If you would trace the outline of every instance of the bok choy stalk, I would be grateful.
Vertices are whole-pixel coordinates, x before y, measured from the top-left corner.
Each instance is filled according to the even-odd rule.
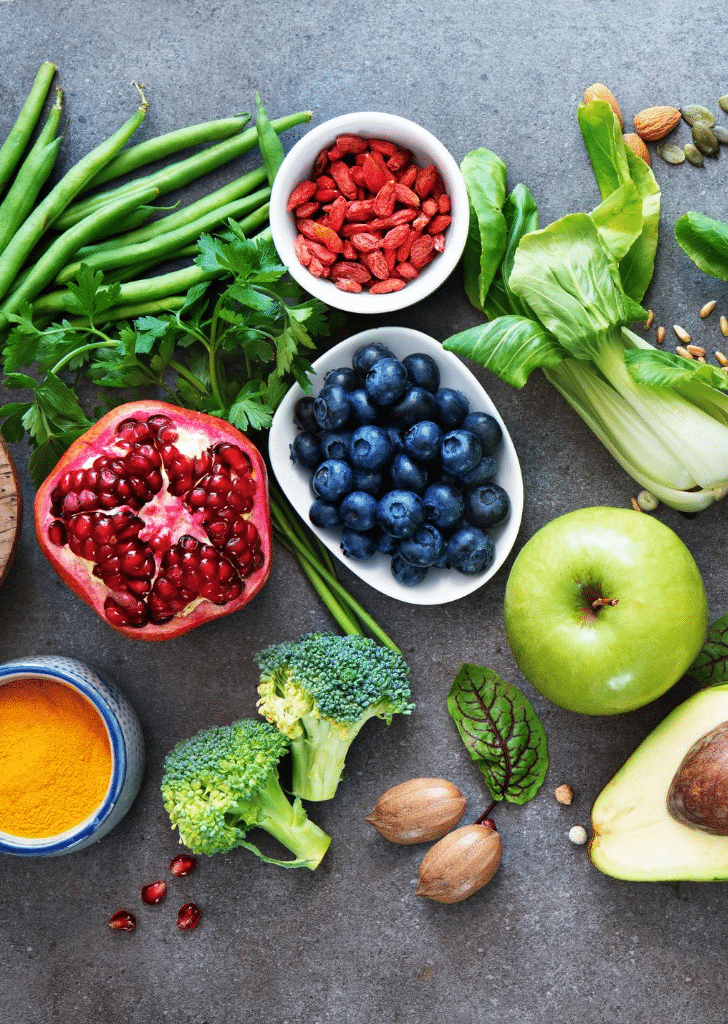
[[[471,201],[471,234],[465,256],[466,290],[471,301],[491,319],[444,341],[445,348],[478,362],[516,387],[523,387],[532,371],[539,367],[633,479],[668,505],[689,513],[703,508],[728,494],[728,381],[720,371],[661,352],[628,329],[628,324],[646,319],[647,312],[638,304],[652,276],[660,195],[649,168],[635,165],[607,104],[598,102],[580,108],[580,123],[604,199],[591,214],[571,213],[543,229],[538,229],[536,204],[523,184],[505,196],[505,167],[496,156],[483,149],[467,155],[462,165]],[[474,175],[479,181],[477,190],[470,185]],[[488,233],[488,245],[477,246]]]

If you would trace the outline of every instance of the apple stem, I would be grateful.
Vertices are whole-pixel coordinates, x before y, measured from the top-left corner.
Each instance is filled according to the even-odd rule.
[[[607,605],[610,606],[615,606],[619,603],[617,598],[605,598],[601,597],[594,600],[591,604],[592,609],[597,610],[599,607]]]

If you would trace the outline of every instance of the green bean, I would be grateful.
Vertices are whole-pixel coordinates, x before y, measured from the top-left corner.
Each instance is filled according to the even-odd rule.
[[[153,205],[143,205],[108,225],[104,230],[97,233],[89,246],[84,246],[80,252],[87,250],[94,250],[110,239],[124,237],[119,233],[136,229],[146,224],[163,209],[170,209],[174,207],[160,207]]]
[[[141,104],[135,113],[124,125],[72,167],[32,212],[15,234],[0,256],[0,299],[4,298],[28,255],[48,228],[78,193],[79,189],[117,152],[143,121],[149,106],[143,92],[137,85],[141,98]]]
[[[33,86],[10,132],[0,150],[0,191],[5,187],[12,177],[16,166],[20,160],[38,121],[56,71],[56,65],[46,61],[37,72]]]
[[[145,242],[136,244],[115,246],[102,252],[84,256],[79,260],[64,267],[54,280],[61,286],[76,276],[82,262],[96,270],[108,270],[143,261],[151,257],[159,257],[158,262],[181,247],[196,240],[203,233],[211,230],[230,218],[236,218],[249,213],[265,203],[269,199],[271,190],[267,187],[216,209],[176,229],[152,238]]]
[[[272,185],[274,177],[284,158],[284,150],[279,138],[275,131],[273,130],[258,92],[256,92],[256,126],[258,130],[258,145],[268,178],[268,182]]]
[[[64,265],[65,261],[76,253],[92,231],[105,222],[110,222],[137,206],[156,197],[154,188],[135,197],[120,200],[115,204],[111,204],[103,211],[85,219],[61,235],[49,248],[42,258],[33,266],[30,274],[26,276],[21,284],[0,304],[0,329],[8,324],[8,313],[16,313],[21,303],[32,301],[44,287],[54,279],[59,267]]]
[[[104,193],[89,197],[70,206],[56,222],[56,229],[64,230],[80,219],[110,200],[128,192],[131,187],[143,185],[158,188],[161,196],[184,185],[212,170],[247,152],[258,143],[258,128],[254,127],[152,174]],[[279,132],[310,120],[312,115],[310,111],[285,116],[270,122],[274,131]]]
[[[55,165],[58,150],[62,139],[55,137],[62,113],[62,90],[56,89],[56,103],[51,109],[45,124],[32,148],[19,169],[12,184],[0,206],[0,253],[4,250],[10,240],[32,210],[38,195]]]
[[[246,112],[230,118],[216,120],[176,130],[144,141],[119,153],[109,164],[86,185],[83,191],[93,188],[185,149],[199,144],[223,140],[240,133],[250,119],[250,114]]]
[[[89,247],[78,255],[85,257],[98,252],[107,251],[121,246],[139,244],[176,229],[246,195],[255,188],[259,188],[266,180],[265,168],[257,168],[223,187],[161,219],[146,227],[123,235],[95,246]]]
[[[118,304],[135,305],[182,292],[186,292],[195,285],[221,276],[225,271],[222,266],[218,270],[206,271],[196,265],[153,277],[122,283],[118,297]],[[33,304],[33,315],[41,319],[65,313],[75,314],[79,312],[78,302],[70,290],[62,289],[40,295]],[[258,226],[267,217],[269,208],[268,204],[239,222],[239,227],[245,232]],[[267,228],[255,236],[255,240],[270,239],[270,229]]]

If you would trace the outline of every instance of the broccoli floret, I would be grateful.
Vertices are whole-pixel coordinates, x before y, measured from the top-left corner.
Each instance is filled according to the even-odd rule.
[[[307,800],[327,800],[333,797],[340,781],[349,747],[367,720],[376,716],[390,723],[395,713],[409,714],[413,708],[409,683],[409,669],[401,654],[360,635],[338,635],[317,632],[267,648],[255,657],[261,672],[258,707],[262,715],[290,739],[292,766],[292,789],[297,796]]]
[[[288,867],[317,868],[329,845],[330,838],[308,818],[300,799],[290,802],[280,785],[277,768],[289,745],[288,738],[268,723],[254,719],[243,719],[228,725],[209,728],[178,743],[166,756],[161,788],[164,805],[173,827],[179,829],[180,841],[195,853],[205,854],[226,853],[238,847],[249,849],[266,862]],[[295,860],[277,860],[266,856],[244,838],[252,827],[263,828],[294,854]]]

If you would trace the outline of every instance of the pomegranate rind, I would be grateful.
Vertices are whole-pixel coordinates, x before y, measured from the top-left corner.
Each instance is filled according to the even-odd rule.
[[[248,438],[230,424],[216,417],[178,407],[165,402],[144,400],[124,404],[107,413],[71,445],[38,490],[34,505],[35,532],[40,548],[61,580],[114,630],[130,638],[149,641],[162,641],[184,634],[208,621],[236,612],[249,603],[266,583],[271,571],[272,537],[267,471],[261,454]],[[225,604],[217,604],[200,597],[166,622],[134,626],[119,625],[107,619],[104,604],[112,593],[102,580],[93,575],[93,563],[73,553],[68,546],[53,543],[48,536],[49,527],[58,517],[53,508],[53,493],[59,480],[70,471],[88,467],[99,454],[116,442],[118,425],[129,419],[148,420],[154,416],[168,416],[183,434],[182,444],[188,446],[190,452],[201,452],[216,444],[231,444],[240,448],[250,459],[252,478],[256,485],[254,505],[247,518],[256,527],[263,559],[262,565],[245,578],[242,593]],[[173,528],[183,528],[185,533],[210,544],[193,515],[188,523],[172,523]]]

